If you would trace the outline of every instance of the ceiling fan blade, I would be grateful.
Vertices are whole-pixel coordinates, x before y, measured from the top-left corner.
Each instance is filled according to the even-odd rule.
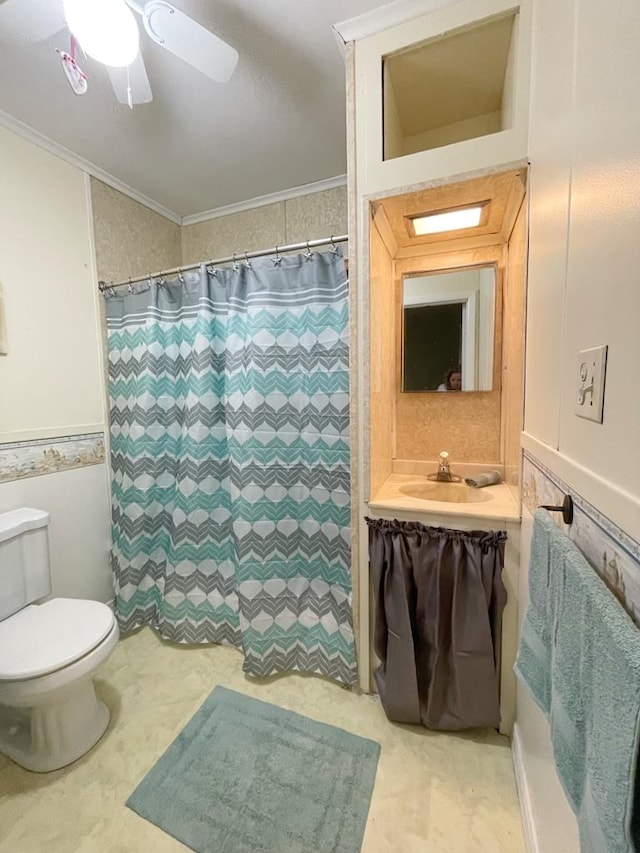
[[[135,60],[128,68],[129,75],[127,81],[127,67],[107,67],[108,74],[118,101],[124,105],[147,103],[151,102],[153,98],[149,81],[141,54],[138,52]],[[131,102],[129,98],[128,84],[131,88]]]
[[[222,83],[226,82],[231,78],[239,58],[238,52],[232,47],[179,10],[163,0],[152,0],[145,5],[143,19],[145,29],[152,39],[170,52],[215,81]]]
[[[19,41],[30,43],[35,43],[46,40],[66,27],[63,9],[62,0],[51,0],[43,3],[39,0],[6,0],[0,4],[0,42]]]

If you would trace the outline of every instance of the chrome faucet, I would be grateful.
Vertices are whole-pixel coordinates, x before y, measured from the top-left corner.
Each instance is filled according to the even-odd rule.
[[[460,482],[461,478],[456,476],[451,473],[450,468],[449,453],[446,451],[441,451],[438,458],[438,466],[437,471],[434,475],[429,475],[429,479],[441,482]]]

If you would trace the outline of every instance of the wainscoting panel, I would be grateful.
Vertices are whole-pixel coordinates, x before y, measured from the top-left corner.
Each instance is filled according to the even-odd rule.
[[[566,530],[570,538],[621,602],[634,621],[640,626],[640,543],[627,534],[591,504],[577,494],[534,456],[525,450],[523,456],[523,502],[532,514],[540,504],[560,505],[565,494],[570,493],[574,502],[574,521]],[[562,517],[560,513],[554,515],[559,526],[563,527]]]

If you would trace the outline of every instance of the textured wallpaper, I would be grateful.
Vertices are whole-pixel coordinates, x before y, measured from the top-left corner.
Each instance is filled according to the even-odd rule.
[[[501,385],[502,363],[502,288],[504,276],[503,251],[498,247],[488,247],[396,261],[395,310],[396,336],[396,435],[395,458],[403,460],[436,460],[441,450],[450,451],[452,462],[465,462],[499,464],[501,460]],[[400,349],[402,313],[401,309],[402,279],[403,274],[489,263],[496,263],[498,268],[496,283],[496,308],[494,342],[493,390],[488,392],[468,392],[459,394],[405,393],[401,392],[401,360]]]
[[[108,281],[113,281],[156,272],[177,266],[182,262],[180,226],[92,177],[91,188],[98,279]]]
[[[240,255],[244,251],[255,251],[272,247],[348,233],[347,190],[345,186],[298,197],[182,227],[182,262],[186,264],[209,259],[228,256],[236,252]],[[343,244],[343,253],[347,256],[347,247]]]
[[[394,453],[395,363],[395,326],[394,322],[395,300],[392,259],[377,229],[372,225],[370,233],[370,282],[369,286],[370,363],[370,492],[374,496],[392,472],[392,461]]]
[[[526,286],[526,248],[527,234],[526,209],[524,204],[520,210],[509,242],[504,294],[503,352],[502,387],[502,425],[505,480],[514,493],[514,498],[518,499],[520,487],[520,465],[521,461],[520,434],[523,422],[524,402],[525,318]]]

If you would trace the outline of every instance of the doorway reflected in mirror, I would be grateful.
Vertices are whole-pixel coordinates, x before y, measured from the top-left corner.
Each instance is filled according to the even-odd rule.
[[[487,265],[434,273],[406,276],[403,281],[402,388],[403,392],[429,392],[488,391],[492,388],[495,311],[495,265]]]

